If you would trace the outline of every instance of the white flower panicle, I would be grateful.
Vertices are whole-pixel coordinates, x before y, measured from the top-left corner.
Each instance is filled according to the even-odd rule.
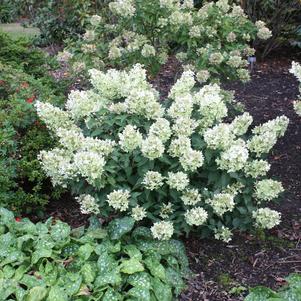
[[[281,214],[278,212],[274,210],[272,210],[268,208],[260,208],[255,211],[253,211],[252,215],[255,220],[255,223],[257,227],[265,229],[271,229],[276,226],[280,224],[281,220]]]
[[[82,148],[82,144],[84,139],[84,137],[80,129],[78,128],[64,129],[66,128],[58,128],[55,134],[59,137],[59,141],[62,146],[71,152],[75,151]]]
[[[265,176],[270,169],[270,165],[267,161],[263,160],[252,160],[254,161],[247,162],[247,163],[244,168],[245,174],[254,178],[259,178],[257,177]]]
[[[193,188],[191,189],[186,189],[182,195],[181,198],[182,202],[183,200],[184,205],[189,206],[193,206],[197,204],[201,201],[201,196],[198,190]]]
[[[91,185],[95,184],[96,180],[100,180],[104,171],[105,162],[104,158],[102,154],[91,151],[78,151],[74,156],[74,164],[77,168],[78,172],[82,177],[86,178],[87,182],[91,184]]]
[[[153,171],[148,171],[145,175],[143,179],[142,183],[146,188],[150,190],[154,190],[160,188],[164,183],[164,178],[159,172]]]
[[[176,97],[174,101],[171,105],[168,110],[168,115],[173,119],[177,119],[182,117],[185,118],[190,118],[193,110],[193,100],[191,95],[190,94],[186,94],[186,95]]]
[[[301,100],[297,101],[295,101],[294,104],[294,109],[299,116],[301,116]]]
[[[270,179],[263,179],[265,180],[258,181],[255,185],[255,196],[257,200],[262,201],[270,201],[278,197],[278,195],[284,191],[284,189],[281,183],[281,182]]]
[[[204,159],[202,152],[200,151],[195,150],[191,149],[187,149],[180,158],[180,162],[184,170],[188,172],[188,171],[193,172],[195,171],[203,165]]]
[[[163,155],[164,151],[164,146],[163,142],[157,137],[152,135],[150,136],[147,137],[147,138],[143,140],[141,149],[143,156],[144,156],[149,159],[152,160],[159,158]]]
[[[136,10],[134,5],[134,1],[132,0],[115,0],[109,4],[111,11],[118,15],[119,15],[122,17],[131,17],[135,14]]]
[[[142,207],[138,205],[136,207],[132,208],[131,215],[131,216],[135,221],[139,221],[144,219],[147,215],[147,214],[146,210]]]
[[[205,223],[208,217],[208,213],[202,208],[200,207],[196,207],[186,211],[185,215],[185,219],[187,223],[187,224],[192,226],[194,225],[199,226]]]
[[[171,89],[168,97],[174,100],[179,97],[189,94],[190,94],[191,89],[193,88],[195,84],[194,73],[193,71],[186,71],[185,73],[184,71],[182,75],[173,86]]]
[[[257,126],[252,130],[253,134],[261,135],[267,133],[274,133],[277,138],[283,137],[287,129],[289,122],[289,120],[286,116],[282,115],[283,116],[279,116],[274,119],[267,122],[259,126]]]
[[[80,205],[80,210],[82,214],[99,214],[100,212],[99,206],[97,204],[96,199],[92,196],[88,194],[84,194],[77,197],[76,198],[77,201]]]
[[[159,214],[161,218],[166,219],[174,212],[173,208],[172,203],[168,202],[167,204],[163,204],[160,211],[160,214]]]
[[[247,133],[248,129],[252,123],[253,122],[253,118],[249,113],[245,112],[245,113],[241,115],[236,117],[232,122],[231,125],[231,129],[233,133],[237,136],[241,136]]]
[[[233,234],[230,229],[224,226],[223,226],[220,228],[215,230],[215,236],[214,234],[215,239],[220,240],[221,240],[227,243],[231,241],[232,239]]]
[[[160,240],[168,240],[172,237],[174,230],[173,224],[171,222],[167,221],[161,221],[153,224],[152,228],[151,226],[151,231],[154,238]]]
[[[300,63],[293,61],[292,64],[290,71],[289,69],[290,73],[292,73],[297,78],[300,83],[301,81],[301,67]]]
[[[184,137],[182,136],[178,138],[172,140],[169,147],[168,152],[172,157],[181,157],[185,152],[190,150],[191,148],[191,141],[188,137]]]
[[[151,126],[149,130],[149,135],[158,137],[163,143],[170,139],[171,134],[170,123],[167,119],[163,118],[158,118]]]
[[[183,137],[187,137],[191,136],[198,125],[197,121],[196,120],[184,117],[179,117],[179,118],[175,120],[175,122],[172,127],[172,130],[175,135],[179,137],[181,136]]]
[[[109,194],[108,193],[107,198],[106,200],[109,205],[110,206],[114,208],[114,209],[122,212],[127,210],[129,206],[129,203],[130,193],[128,190],[118,189],[120,190],[115,190]]]
[[[102,22],[102,17],[98,15],[93,15],[90,17],[90,21],[91,25],[96,27],[97,26]]]
[[[177,173],[172,172],[168,172],[168,177],[167,184],[171,187],[169,188],[174,189],[178,191],[183,191],[189,184],[189,180],[188,175],[182,172],[175,172]]]
[[[152,45],[146,44],[145,44],[142,49],[141,52],[142,56],[147,58],[153,56],[157,55],[156,54],[156,51],[154,47]]]
[[[141,133],[139,131],[136,126],[131,125],[127,125],[124,129],[122,133],[119,134],[119,139],[120,139],[119,143],[121,147],[122,150],[126,152],[131,152],[137,148],[139,148],[141,147],[143,138]]]
[[[227,212],[231,212],[234,208],[235,205],[234,198],[236,196],[229,193],[218,193],[211,199],[210,200],[206,200],[207,203],[210,204],[216,214],[220,216]]]

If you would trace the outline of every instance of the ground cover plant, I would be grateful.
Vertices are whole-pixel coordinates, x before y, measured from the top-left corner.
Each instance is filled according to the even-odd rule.
[[[135,301],[170,301],[182,291],[185,286],[184,279],[190,275],[184,245],[179,241],[173,240],[166,242],[159,242],[153,240],[149,229],[140,227],[133,230],[134,221],[130,218],[117,219],[109,224],[107,228],[101,228],[99,222],[94,221],[87,230],[81,228],[72,230],[68,224],[50,219],[43,223],[34,224],[27,219],[15,219],[13,213],[0,207],[0,257],[1,261],[0,278],[0,300],[49,300],[68,301],[72,300]]]
[[[85,34],[77,41],[70,43],[68,49],[60,55],[61,59],[70,61],[75,71],[86,70],[92,67],[99,68],[108,66],[121,67],[129,67],[135,63],[140,63],[145,65],[151,74],[156,74],[161,65],[165,63],[170,54],[177,54],[177,58],[191,69],[197,69],[199,80],[203,82],[216,79],[240,79],[244,81],[250,78],[246,69],[247,63],[246,58],[253,54],[255,50],[249,47],[249,42],[257,37],[261,39],[267,39],[271,36],[271,32],[265,26],[264,22],[260,21],[253,24],[247,17],[239,5],[229,5],[228,1],[222,0],[205,4],[201,9],[194,8],[193,1],[186,0],[181,3],[175,0],[167,1],[160,0],[144,1],[109,1],[107,7],[101,10],[102,14],[90,16],[90,24],[86,28]]]
[[[299,91],[301,94],[301,65],[299,63],[295,62],[293,62],[290,71],[293,75],[295,75],[297,79],[299,82]],[[297,114],[301,116],[301,100],[296,100],[294,103],[294,108]],[[300,98],[300,95],[299,96]]]
[[[214,84],[195,89],[195,74],[191,71],[184,72],[182,76],[171,89],[168,100],[159,103],[158,92],[146,81],[146,72],[140,65],[136,65],[129,72],[113,70],[102,72],[94,69],[90,71],[92,89],[87,91],[71,91],[66,104],[66,109],[62,110],[47,103],[38,102],[36,105],[39,116],[49,129],[59,138],[60,146],[50,151],[41,151],[40,158],[43,168],[55,186],[71,187],[72,192],[76,194],[83,213],[93,213],[108,218],[111,214],[130,215],[137,221],[145,220],[153,223],[151,229],[154,237],[163,240],[169,239],[174,233],[181,234],[196,230],[203,236],[212,235],[225,241],[231,240],[232,229],[246,230],[256,226],[262,228],[271,228],[280,223],[280,213],[265,207],[267,203],[277,197],[284,190],[280,182],[265,177],[271,165],[264,159],[279,137],[283,136],[288,124],[288,118],[282,116],[249,130],[253,118],[247,113],[236,116],[232,122],[225,122],[233,96]]]

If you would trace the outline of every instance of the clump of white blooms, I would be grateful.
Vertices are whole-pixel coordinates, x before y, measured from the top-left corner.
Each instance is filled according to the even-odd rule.
[[[199,227],[201,232],[213,219],[217,227],[214,237],[227,241],[231,240],[234,213],[243,217],[251,215],[249,210],[235,210],[237,206],[259,208],[263,201],[269,201],[277,197],[283,190],[282,183],[265,178],[271,165],[261,156],[267,154],[278,138],[283,136],[288,125],[288,118],[282,116],[250,129],[252,118],[247,112],[235,117],[232,122],[227,122],[229,104],[235,101],[232,94],[223,91],[218,84],[204,85],[200,88],[196,88],[195,72],[190,70],[185,72],[171,89],[168,102],[160,101],[159,93],[148,83],[145,70],[138,64],[128,71],[120,71],[113,69],[104,72],[94,69],[90,70],[92,88],[87,91],[71,91],[64,110],[47,103],[37,102],[36,107],[39,116],[58,140],[55,149],[41,152],[39,156],[43,169],[54,185],[69,186],[80,195],[77,199],[83,213],[108,216],[115,210],[120,216],[129,215],[137,222],[147,218],[155,224],[150,228],[154,237],[161,240],[169,239],[173,234]],[[158,223],[158,218],[164,220]]]
[[[215,236],[214,234],[215,239],[220,240],[221,240],[227,243],[231,241],[232,239],[233,234],[230,229],[224,226],[223,226],[220,228],[215,230]]]
[[[170,187],[170,188],[174,189],[178,191],[183,191],[189,184],[189,179],[187,175],[183,172],[178,172],[174,173],[172,172],[168,172],[168,176],[167,183]]]
[[[300,93],[301,91],[301,65],[298,63],[293,61],[291,69],[288,71],[294,75],[295,75],[298,80],[300,85],[299,88]],[[298,100],[294,102],[294,108],[296,112],[300,117],[301,115],[301,100]]]
[[[112,11],[118,15],[125,17],[130,17],[134,15],[135,11],[134,1],[132,0],[117,0],[110,3],[109,6]]]
[[[153,171],[148,171],[145,175],[143,180],[142,183],[146,188],[150,190],[154,190],[160,188],[164,183],[164,178],[159,172]]]
[[[187,223],[188,224],[192,226],[194,225],[199,226],[205,223],[207,219],[208,215],[206,211],[203,208],[199,207],[194,207],[196,208],[189,209],[185,214],[185,219]]]
[[[82,214],[99,214],[100,212],[99,206],[97,204],[96,200],[93,196],[86,194],[82,195],[76,198],[77,201],[80,205],[80,210]]]
[[[231,212],[234,208],[235,204],[234,199],[234,195],[233,195],[229,193],[218,193],[211,199],[205,201],[212,207],[214,211],[217,215],[221,216],[226,212]]]
[[[131,152],[136,149],[136,148],[141,147],[142,141],[142,134],[138,131],[136,126],[128,125],[124,128],[124,129],[122,133],[119,134],[119,143],[121,147],[121,149],[125,151],[126,152]]]
[[[191,206],[195,205],[201,201],[201,196],[198,190],[196,189],[188,189],[186,190],[185,190],[181,197],[181,199],[186,206]]]
[[[257,21],[255,24],[258,30],[257,35],[259,39],[265,40],[269,39],[272,35],[272,32],[267,28],[265,23],[262,21]]]
[[[115,190],[109,194],[108,193],[107,200],[108,204],[116,210],[122,211],[126,211],[128,209],[129,205],[130,192],[126,190],[118,189],[120,190]]]
[[[174,230],[173,225],[171,222],[167,221],[161,221],[153,224],[153,225],[151,228],[151,230],[153,237],[159,240],[168,240],[172,237]]]
[[[270,229],[280,224],[281,220],[281,214],[278,212],[274,210],[272,210],[268,208],[259,208],[259,209],[255,211],[254,210],[252,215],[255,220],[256,226],[265,229]]]
[[[132,208],[131,214],[132,218],[136,221],[139,221],[143,219],[147,216],[147,214],[146,210],[142,207],[138,205],[136,207]]]
[[[284,189],[281,183],[281,182],[270,179],[263,179],[265,180],[258,181],[255,185],[255,197],[260,201],[270,201],[278,197],[278,195],[284,191]]]

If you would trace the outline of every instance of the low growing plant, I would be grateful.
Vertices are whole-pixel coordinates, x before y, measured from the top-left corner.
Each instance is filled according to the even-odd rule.
[[[185,287],[184,279],[190,275],[184,246],[180,241],[172,240],[165,242],[154,241],[151,236],[150,230],[142,227],[133,230],[134,221],[128,217],[111,222],[106,229],[99,227],[98,223],[94,221],[88,229],[80,228],[72,230],[69,225],[58,220],[49,219],[44,223],[40,222],[35,225],[27,219],[15,219],[13,213],[0,207],[0,299],[24,301],[34,300],[63,301],[79,301],[90,300],[113,301],[172,301]]]
[[[105,73],[94,69],[90,71],[92,89],[87,91],[71,91],[66,104],[66,109],[62,110],[48,103],[37,102],[36,106],[39,116],[46,125],[59,139],[59,146],[49,151],[41,151],[40,158],[43,168],[55,186],[71,187],[73,193],[79,195],[77,199],[80,204],[83,213],[94,213],[106,218],[114,213],[120,216],[130,215],[137,221],[143,220],[149,226],[153,223],[151,230],[154,237],[163,240],[169,239],[174,233],[181,234],[194,230],[202,236],[214,234],[216,238],[230,241],[233,229],[247,230],[255,226],[266,228],[271,228],[280,223],[280,213],[265,207],[266,203],[276,198],[284,190],[280,182],[265,177],[271,165],[265,159],[279,137],[283,136],[288,124],[288,118],[282,116],[249,130],[253,118],[247,113],[236,116],[232,122],[224,121],[228,116],[228,109],[234,102],[232,94],[222,90],[217,84],[206,85],[201,88],[195,88],[195,74],[191,71],[184,72],[182,76],[171,89],[168,99],[159,103],[159,93],[146,81],[146,72],[140,65],[136,65],[128,72],[111,69]]]
[[[301,65],[299,63],[295,62],[293,62],[291,67],[290,72],[291,73],[296,77],[299,82],[299,91],[301,95]],[[300,117],[301,115],[301,99],[294,101],[294,108],[296,112]],[[299,97],[301,96],[300,94]]]
[[[263,39],[269,38],[271,33],[260,20],[254,25],[247,17],[238,5],[229,5],[227,0],[221,0],[206,4],[200,9],[195,9],[192,0],[179,1],[175,0],[154,0],[148,1],[129,0],[125,1],[108,1],[108,5],[102,9],[102,15],[93,15],[90,19],[90,26],[86,26],[86,31],[82,38],[70,44],[68,50],[59,55],[61,60],[69,59],[76,72],[94,67],[98,69],[102,66],[127,67],[137,63],[144,64],[153,76],[157,73],[161,65],[165,63],[169,55],[176,54],[178,59],[190,68],[196,68],[199,80],[203,82],[214,79],[233,79],[248,80],[249,76],[245,68],[248,64],[246,57],[254,54],[254,49],[249,48],[249,42],[257,36]]]
[[[245,299],[245,301],[258,301],[256,300],[265,301],[297,301],[301,300],[301,274],[292,274],[285,278],[288,284],[277,291],[271,289],[263,286],[259,286],[251,289],[249,295]]]

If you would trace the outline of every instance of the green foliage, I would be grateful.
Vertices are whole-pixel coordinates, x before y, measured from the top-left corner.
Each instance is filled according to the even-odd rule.
[[[287,285],[276,291],[263,286],[259,286],[251,289],[249,295],[245,299],[245,301],[297,301],[301,300],[301,274],[290,274],[285,280],[287,281]]]
[[[261,56],[265,57],[273,50],[281,46],[286,45],[293,41],[298,44],[300,41],[300,33],[298,36],[298,31],[300,27],[301,4],[299,0],[244,0],[242,2],[245,10],[251,20],[256,21],[260,19],[266,22],[267,26],[272,30],[273,34],[272,38],[265,42],[260,41],[256,41],[256,46],[262,49]]]
[[[202,71],[201,82],[217,79],[240,79],[244,81],[248,78],[245,68],[247,56],[254,54],[254,50],[250,49],[249,42],[257,37],[258,28],[252,22],[248,20],[239,6],[229,6],[224,0],[204,5],[200,10],[192,6],[192,1],[183,1],[182,7],[179,1],[162,1],[157,0],[145,1],[136,0],[123,2],[105,1],[110,5],[105,5],[101,11],[98,19],[92,16],[89,24],[85,27],[86,31],[82,38],[76,41],[72,40],[67,48],[73,55],[71,62],[76,71],[87,68],[99,68],[107,66],[122,67],[128,67],[135,63],[140,63],[146,66],[149,72],[153,75],[157,73],[161,65],[165,63],[170,54],[177,54],[177,58],[184,64],[197,71]],[[213,58],[218,55],[218,60]]]
[[[45,127],[38,122],[35,110],[33,106],[34,102],[38,99],[59,104],[62,99],[60,88],[56,91],[43,83],[43,79],[37,80],[23,72],[9,66],[0,64],[0,204],[18,211],[25,209],[29,212],[33,207],[44,205],[50,197],[57,197],[63,189],[49,190],[49,183],[44,173],[41,169],[37,156],[40,150],[45,148],[49,148],[54,145],[54,140],[49,134]]]
[[[150,239],[149,229],[137,228],[132,232],[132,225],[117,239],[111,239],[116,234],[99,227],[89,227],[86,231],[82,228],[71,230],[67,224],[60,221],[48,220],[44,223],[34,224],[27,219],[16,221],[12,212],[0,207],[0,300],[6,300],[31,301],[35,300],[62,301],[98,300],[109,301],[170,301],[185,288],[184,278],[189,276],[188,262],[183,244],[175,240],[160,242]],[[115,222],[114,229],[118,231],[118,223],[127,223],[122,219]]]

